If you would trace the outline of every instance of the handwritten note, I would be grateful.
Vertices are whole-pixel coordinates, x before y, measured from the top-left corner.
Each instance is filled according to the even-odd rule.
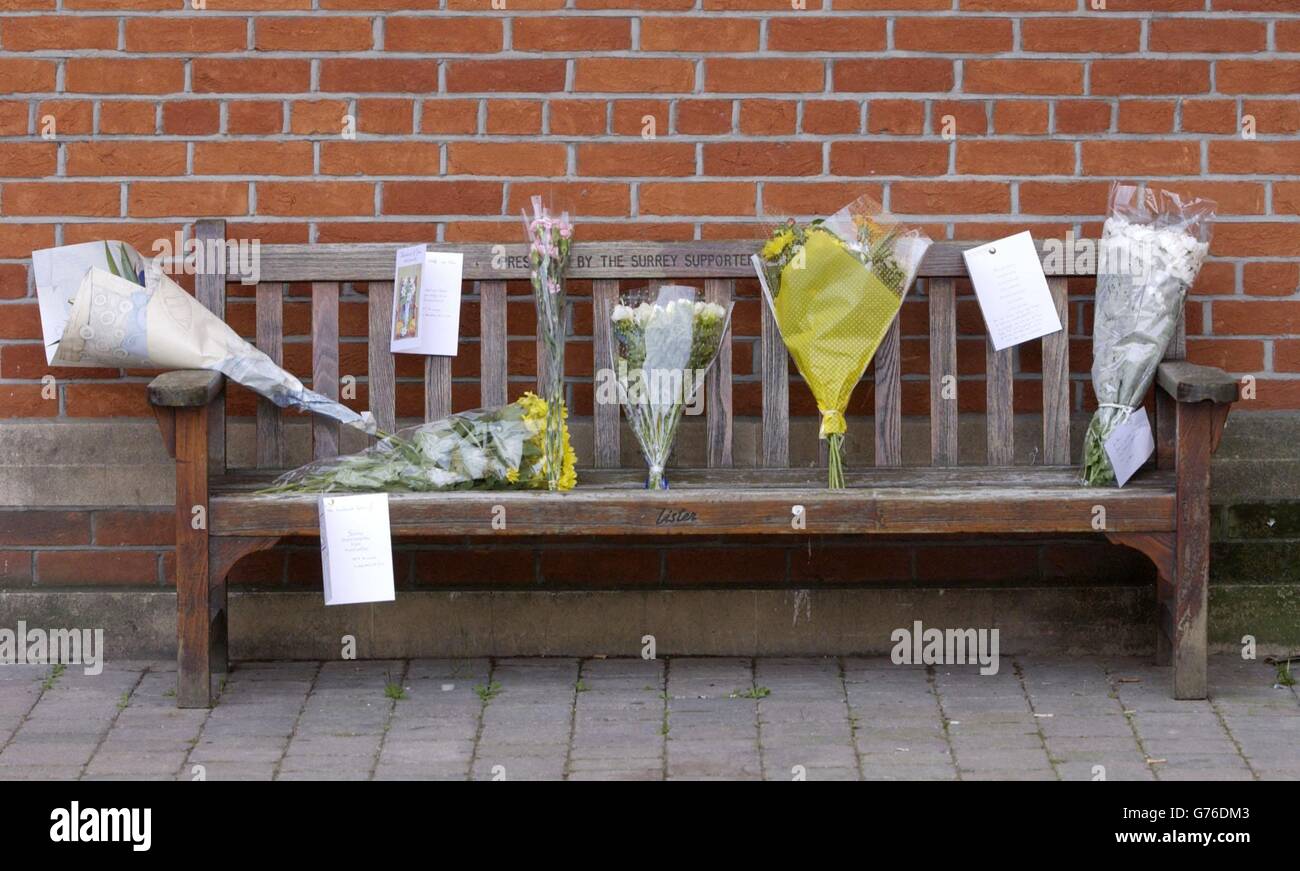
[[[963,254],[992,343],[997,351],[1061,330],[1062,326],[1030,233],[1027,231],[967,250]]]
[[[336,496],[323,494],[318,501],[325,604],[330,605],[391,601],[395,600],[395,591],[387,493]]]
[[[1151,456],[1155,449],[1154,439],[1146,408],[1138,408],[1113,430],[1103,446],[1114,470],[1118,486],[1122,487],[1132,476]]]
[[[463,254],[459,252],[429,252],[426,245],[398,249],[394,282],[394,301],[390,350],[394,353],[404,353],[439,356],[456,356],[458,348]]]

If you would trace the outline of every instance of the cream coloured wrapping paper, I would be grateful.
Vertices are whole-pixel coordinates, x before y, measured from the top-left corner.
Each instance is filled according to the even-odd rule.
[[[359,413],[304,386],[302,382],[244,339],[175,283],[154,261],[145,261],[145,287],[96,267],[88,270],[72,302],[71,312],[54,358],[54,365],[135,367],[215,370],[283,407],[297,408],[329,417],[372,434],[376,429],[370,413]]]

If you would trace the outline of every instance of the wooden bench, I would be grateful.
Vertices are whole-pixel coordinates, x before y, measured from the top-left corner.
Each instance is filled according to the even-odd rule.
[[[789,468],[788,357],[765,306],[761,330],[762,414],[758,469],[732,468],[732,371],[730,335],[706,384],[707,469],[671,471],[671,491],[644,491],[645,468],[620,469],[620,412],[616,405],[594,406],[594,456],[572,492],[461,492],[391,497],[391,524],[394,537],[528,535],[581,532],[595,536],[782,534],[1104,533],[1109,539],[1147,554],[1159,570],[1157,662],[1173,666],[1173,696],[1182,699],[1206,696],[1206,593],[1209,550],[1209,465],[1238,385],[1220,370],[1185,363],[1182,329],[1157,377],[1155,464],[1123,488],[1082,488],[1071,460],[1068,330],[1041,339],[1042,441],[1034,465],[1013,465],[1013,350],[987,353],[987,465],[958,466],[958,407],[944,375],[957,373],[955,280],[965,275],[960,245],[939,243],[928,252],[915,291],[929,298],[929,466],[903,466],[899,327],[896,322],[865,378],[874,378],[874,467],[848,469],[848,490],[827,491],[824,470]],[[176,466],[179,706],[207,706],[212,700],[212,673],[227,670],[227,573],[238,559],[290,536],[318,536],[317,498],[253,496],[285,462],[281,411],[259,399],[255,473],[227,474],[222,377],[204,372],[171,372],[155,378],[148,392]],[[394,357],[388,352],[395,245],[264,245],[256,293],[256,343],[278,362],[283,352],[282,299],[287,282],[311,282],[312,386],[328,396],[339,394],[339,283],[369,284],[368,402],[382,430],[395,427]],[[625,287],[668,279],[701,285],[709,300],[728,301],[737,278],[750,279],[752,243],[579,243],[574,248],[571,279],[589,279],[596,312]],[[507,402],[506,280],[527,278],[524,246],[462,245],[465,278],[479,298],[481,377],[478,406]],[[424,418],[435,419],[452,411],[450,358],[425,359]],[[238,260],[231,251],[224,269],[210,263],[196,278],[198,298],[224,318],[226,282],[240,279]],[[338,453],[339,425],[319,417],[311,420],[315,458]],[[609,357],[610,327],[596,316],[592,338],[597,368]],[[1062,321],[1068,325],[1067,275],[1056,273],[1048,281]],[[224,221],[201,221],[195,230],[200,241],[225,239]],[[492,528],[495,505],[507,509],[506,529]]]

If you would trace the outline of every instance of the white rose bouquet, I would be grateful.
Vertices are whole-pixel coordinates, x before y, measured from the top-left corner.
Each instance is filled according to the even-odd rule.
[[[680,286],[665,286],[656,293],[646,290],[625,294],[609,314],[616,343],[613,362],[619,398],[648,467],[647,489],[668,489],[665,467],[684,410],[695,402],[709,368],[715,360],[730,322],[731,307],[696,300],[695,288]]]

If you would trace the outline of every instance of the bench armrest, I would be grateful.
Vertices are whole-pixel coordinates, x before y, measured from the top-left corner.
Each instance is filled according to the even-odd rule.
[[[178,370],[164,373],[154,378],[148,387],[148,398],[151,405],[158,407],[202,407],[208,405],[220,394],[225,379],[221,373],[204,370]]]
[[[1157,379],[1159,386],[1178,402],[1198,402],[1207,400],[1216,403],[1232,403],[1238,399],[1238,382],[1218,368],[1194,364],[1184,361],[1165,361],[1159,365]]]

